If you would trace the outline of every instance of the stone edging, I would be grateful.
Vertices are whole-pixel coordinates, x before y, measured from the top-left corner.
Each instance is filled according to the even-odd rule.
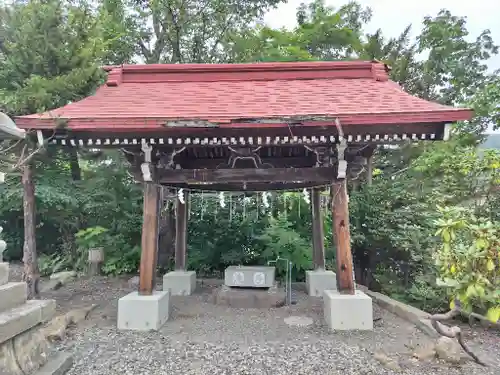
[[[373,301],[386,310],[407,321],[413,324],[425,334],[433,338],[439,338],[440,336],[433,328],[430,321],[430,314],[414,307],[395,300],[383,294],[369,290],[369,289],[361,285],[357,285],[358,288],[371,297]]]
[[[67,373],[71,368],[73,364],[73,357],[71,354],[64,352],[60,352],[53,357],[49,359],[47,363],[34,374],[37,375],[63,375]]]

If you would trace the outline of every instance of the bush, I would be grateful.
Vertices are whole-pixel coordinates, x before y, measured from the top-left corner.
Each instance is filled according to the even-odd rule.
[[[494,222],[485,218],[476,217],[470,209],[451,207],[438,207],[442,217],[436,221],[437,233],[441,238],[441,245],[435,255],[436,265],[439,270],[440,277],[439,284],[445,287],[451,300],[452,309],[456,301],[460,301],[461,308],[466,311],[478,310],[481,314],[486,314],[491,321],[496,322],[500,319],[500,222]]]

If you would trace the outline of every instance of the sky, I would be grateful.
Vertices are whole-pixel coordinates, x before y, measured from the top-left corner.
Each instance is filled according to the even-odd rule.
[[[363,6],[372,8],[373,16],[371,23],[365,28],[369,33],[381,28],[386,36],[391,37],[398,36],[409,23],[413,25],[413,36],[419,35],[423,18],[428,15],[432,16],[437,14],[442,8],[450,10],[453,15],[467,17],[467,26],[472,38],[478,35],[485,29],[490,29],[494,40],[500,45],[500,0],[477,0],[471,1],[461,0],[357,0]],[[284,26],[290,28],[296,25],[295,16],[297,7],[303,2],[311,2],[311,0],[290,0],[285,4],[280,5],[277,9],[272,11],[265,16],[265,21],[269,26],[276,27]],[[500,69],[500,56],[496,56],[489,65],[491,70]],[[326,0],[326,4],[336,7],[340,6],[348,2],[348,0],[341,1],[331,0]]]
[[[461,0],[357,0],[362,6],[371,8],[373,12],[372,20],[366,27],[366,32],[374,32],[381,27],[386,37],[397,37],[407,25],[412,24],[412,37],[417,36],[422,28],[422,21],[426,15],[434,16],[442,9],[447,9],[454,15],[467,17],[467,27],[473,39],[486,29],[490,29],[495,44],[500,44],[500,0],[477,0],[471,1]],[[264,20],[269,26],[277,28],[282,27],[293,28],[296,24],[295,13],[299,5],[303,2],[309,3],[313,0],[290,0],[285,4],[280,5],[277,9],[270,12],[266,15]],[[500,56],[496,55],[488,64],[491,71],[500,69]],[[326,4],[336,7],[340,6],[348,2],[348,0],[341,1],[337,0],[325,0]]]

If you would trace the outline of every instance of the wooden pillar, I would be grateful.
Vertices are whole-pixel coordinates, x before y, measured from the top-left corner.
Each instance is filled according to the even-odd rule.
[[[314,270],[325,269],[324,239],[323,220],[321,212],[320,199],[320,194],[321,190],[318,188],[313,188],[311,194],[311,203],[312,223],[313,257],[313,262]]]
[[[177,199],[176,204],[176,234],[175,257],[175,270],[186,270],[187,237],[187,232],[188,210],[188,192],[184,192],[184,199],[185,203],[181,203],[179,199]]]
[[[155,288],[156,280],[157,250],[158,252],[158,241],[159,199],[159,187],[151,183],[145,183],[144,188],[143,217],[140,270],[139,281],[139,295],[152,295]]]
[[[350,241],[349,220],[347,184],[345,179],[332,184],[332,208],[333,228],[334,238],[336,245],[337,284],[338,292],[346,294],[355,294],[353,271],[353,265]]]

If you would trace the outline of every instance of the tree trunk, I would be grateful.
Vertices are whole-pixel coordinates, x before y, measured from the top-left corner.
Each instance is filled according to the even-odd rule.
[[[373,180],[373,156],[371,156],[366,158],[366,183],[368,186],[372,186]]]
[[[24,268],[22,278],[27,283],[28,299],[39,298],[39,275],[37,253],[36,249],[35,222],[35,190],[33,180],[32,168],[31,163],[28,163],[22,167],[22,175],[23,195],[24,201],[23,205],[24,215],[24,235],[23,258]]]
[[[68,149],[70,165],[71,173],[73,182],[74,181],[80,181],[81,179],[81,169],[79,165],[79,161],[78,154],[76,148],[72,147]]]

